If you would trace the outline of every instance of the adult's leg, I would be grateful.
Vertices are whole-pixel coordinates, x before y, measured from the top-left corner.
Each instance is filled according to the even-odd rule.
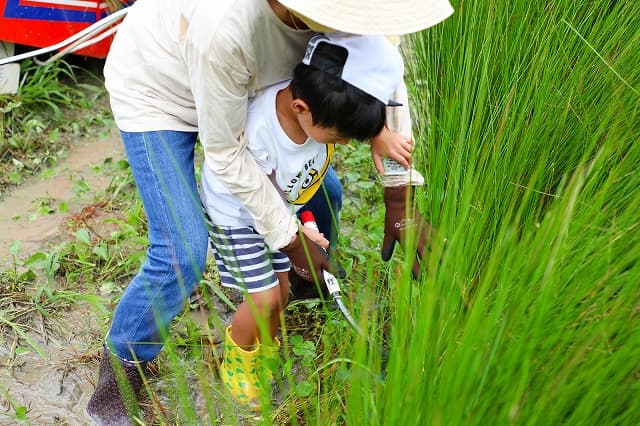
[[[323,180],[321,187],[308,203],[301,208],[299,213],[305,210],[311,210],[315,217],[319,229],[331,243],[331,247],[335,249],[339,228],[339,215],[342,204],[342,194],[343,196],[342,186],[333,168],[334,167],[330,167]]]
[[[155,131],[136,133],[121,132],[127,155],[146,214],[148,225],[149,246],[145,263],[125,291],[116,308],[107,341],[112,352],[122,359],[147,361],[155,358],[163,346],[170,323],[181,310],[200,279],[206,261],[208,236],[197,189],[194,167],[194,150],[197,134],[192,132]]]

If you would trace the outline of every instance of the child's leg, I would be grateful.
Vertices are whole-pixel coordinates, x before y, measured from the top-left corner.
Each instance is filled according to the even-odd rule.
[[[272,317],[280,311],[282,306],[279,285],[263,291],[250,293],[245,301],[240,304],[232,320],[231,326],[227,328],[225,343],[225,356],[220,368],[221,380],[229,391],[236,401],[254,410],[260,410],[260,396],[269,391],[268,385],[271,379],[268,375],[269,367],[272,363],[273,355],[264,355],[262,345],[258,345],[261,328],[267,335],[271,333]],[[269,343],[273,341],[272,336],[268,336]],[[277,358],[277,346],[274,353]]]
[[[272,313],[271,320],[271,336],[272,340],[276,335],[280,327],[280,315],[284,309],[287,303],[289,295],[289,287],[288,272],[278,272],[277,275],[279,282],[278,288],[280,293],[279,296],[279,308],[276,312]]]
[[[278,315],[284,306],[280,284],[279,273],[288,270],[290,266],[287,256],[279,252],[270,252],[266,246],[262,237],[249,227],[224,227],[210,223],[210,234],[214,256],[219,272],[222,285],[249,292],[246,300],[239,305],[230,325],[226,330],[224,359],[220,366],[220,378],[235,400],[256,410],[260,409],[259,398],[269,390],[266,386],[265,357],[262,345],[258,344],[260,336],[264,334],[277,351],[277,339],[272,339],[272,318]]]
[[[289,291],[288,272],[277,272],[277,276],[279,281],[279,300],[278,309],[272,312],[270,324],[270,336],[260,336],[258,341],[259,361],[256,365],[259,376],[261,378],[263,385],[268,386],[272,381],[274,374],[278,369],[280,363],[279,359],[280,341],[276,336],[281,324],[281,320],[283,311],[288,299]]]
[[[248,298],[240,304],[232,320],[232,325],[231,334],[234,341],[243,349],[248,350],[252,348],[257,338],[261,337],[260,326],[266,326],[271,340],[275,335],[277,328],[274,329],[274,318],[278,321],[280,312],[284,306],[280,286],[276,286],[264,291],[249,294]]]

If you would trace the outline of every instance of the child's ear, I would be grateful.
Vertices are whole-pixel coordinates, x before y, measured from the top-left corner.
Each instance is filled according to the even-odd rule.
[[[310,109],[308,104],[303,100],[299,98],[295,98],[297,99],[293,99],[291,104],[293,111],[297,114],[302,114],[310,112]]]

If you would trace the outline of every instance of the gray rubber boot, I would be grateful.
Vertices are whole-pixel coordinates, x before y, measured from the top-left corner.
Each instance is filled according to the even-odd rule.
[[[98,382],[87,406],[87,414],[100,426],[128,426],[133,424],[130,420],[130,416],[139,416],[138,396],[143,383],[139,370],[144,370],[146,363],[137,363],[124,361],[111,354],[105,346],[100,363]]]

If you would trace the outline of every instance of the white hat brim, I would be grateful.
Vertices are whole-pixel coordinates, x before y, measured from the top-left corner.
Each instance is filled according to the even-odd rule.
[[[278,0],[282,5],[327,27],[340,31],[353,34],[372,35],[399,35],[413,33],[435,25],[443,21],[453,13],[453,9],[448,0],[304,0]]]

